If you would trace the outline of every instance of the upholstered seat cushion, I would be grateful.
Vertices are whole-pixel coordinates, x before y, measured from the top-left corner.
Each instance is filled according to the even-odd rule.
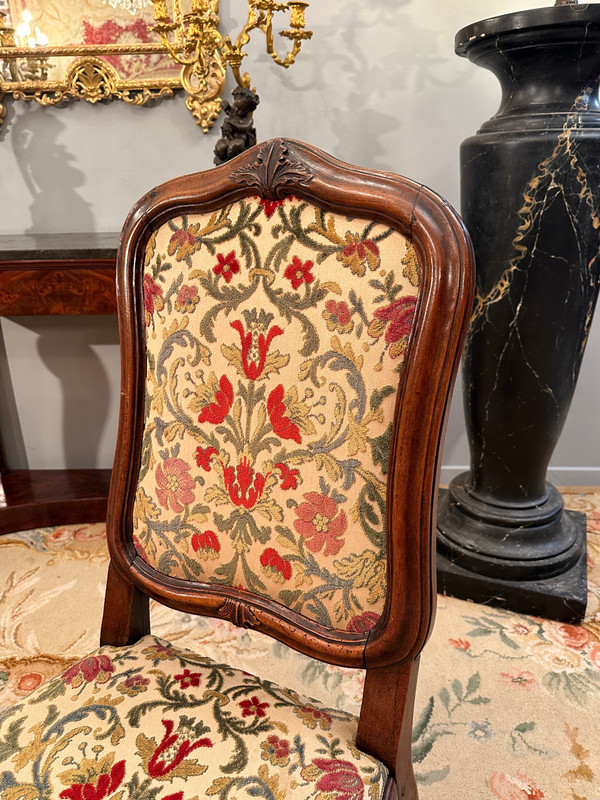
[[[356,716],[323,705],[273,683],[177,648],[153,636],[146,636],[133,646],[123,648],[103,647],[43,686],[0,718],[0,796],[5,800],[57,800],[192,800],[206,796],[229,800],[245,795],[273,800],[288,798],[317,798],[321,800],[378,800],[382,795],[387,772],[379,762],[355,748]]]

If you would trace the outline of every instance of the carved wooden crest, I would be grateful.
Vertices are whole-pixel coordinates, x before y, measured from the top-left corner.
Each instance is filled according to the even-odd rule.
[[[291,159],[288,155],[288,149],[283,140],[277,139],[262,146],[254,163],[233,171],[230,176],[233,181],[254,188],[260,196],[266,199],[272,199],[283,198],[295,186],[306,185],[314,178],[314,174],[300,161]]]
[[[258,620],[253,611],[241,603],[230,598],[228,598],[218,610],[218,616],[231,622],[238,627],[247,628],[252,628],[258,626]]]

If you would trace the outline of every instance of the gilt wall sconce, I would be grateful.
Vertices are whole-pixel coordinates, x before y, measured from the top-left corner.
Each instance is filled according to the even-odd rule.
[[[247,0],[247,18],[235,40],[219,31],[219,0],[189,0],[188,8],[179,0],[89,0],[75,5],[68,3],[68,13],[60,13],[60,3],[43,0],[29,0],[25,16],[20,0],[0,0],[0,126],[6,116],[5,97],[35,101],[44,106],[54,106],[66,100],[84,100],[93,103],[116,98],[139,106],[183,88],[188,95],[186,104],[205,133],[210,129],[221,110],[220,98],[224,89],[228,64],[240,88],[250,88],[250,75],[241,72],[243,49],[255,29],[262,30],[266,38],[266,50],[276,63],[287,68],[294,62],[304,40],[313,35],[305,29],[305,10],[309,3],[303,1]],[[280,32],[280,36],[288,40],[285,55],[279,55],[274,43],[273,18],[276,12],[289,12],[289,28]]]

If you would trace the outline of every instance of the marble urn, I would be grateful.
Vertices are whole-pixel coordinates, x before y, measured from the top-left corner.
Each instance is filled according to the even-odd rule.
[[[581,620],[586,603],[585,515],[564,511],[561,493],[547,481],[547,468],[564,424],[574,392],[597,297],[600,266],[600,4],[568,5],[513,13],[480,21],[457,33],[456,53],[493,72],[503,88],[500,109],[461,148],[461,211],[473,241],[477,263],[477,290],[463,363],[464,406],[471,454],[471,470],[455,477],[441,497],[438,520],[438,585],[441,592],[564,621]]]

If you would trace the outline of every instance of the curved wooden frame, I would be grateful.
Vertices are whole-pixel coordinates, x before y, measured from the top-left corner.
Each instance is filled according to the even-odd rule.
[[[404,797],[417,797],[410,761],[410,728],[417,659],[431,628],[435,606],[435,530],[437,486],[446,415],[462,349],[473,293],[472,252],[469,237],[456,213],[429,189],[397,175],[352,167],[298,141],[278,139],[253,148],[222,167],[172,180],[152,190],[134,207],[124,226],[117,261],[117,290],[122,359],[122,386],[119,432],[108,510],[108,531],[111,562],[102,635],[103,643],[123,645],[148,632],[148,596],[181,611],[222,617],[269,634],[304,653],[338,665],[368,668],[363,708],[370,707],[376,723],[360,720],[358,744],[384,761],[393,774],[403,775]],[[181,214],[206,212],[255,194],[273,199],[292,194],[334,212],[375,219],[393,227],[411,238],[421,266],[421,287],[397,398],[387,489],[388,594],[382,618],[372,631],[362,634],[328,629],[268,599],[229,587],[172,579],[153,570],[136,555],[131,538],[132,510],[141,454],[145,376],[145,335],[142,274],[146,245],[153,230],[168,219]]]

